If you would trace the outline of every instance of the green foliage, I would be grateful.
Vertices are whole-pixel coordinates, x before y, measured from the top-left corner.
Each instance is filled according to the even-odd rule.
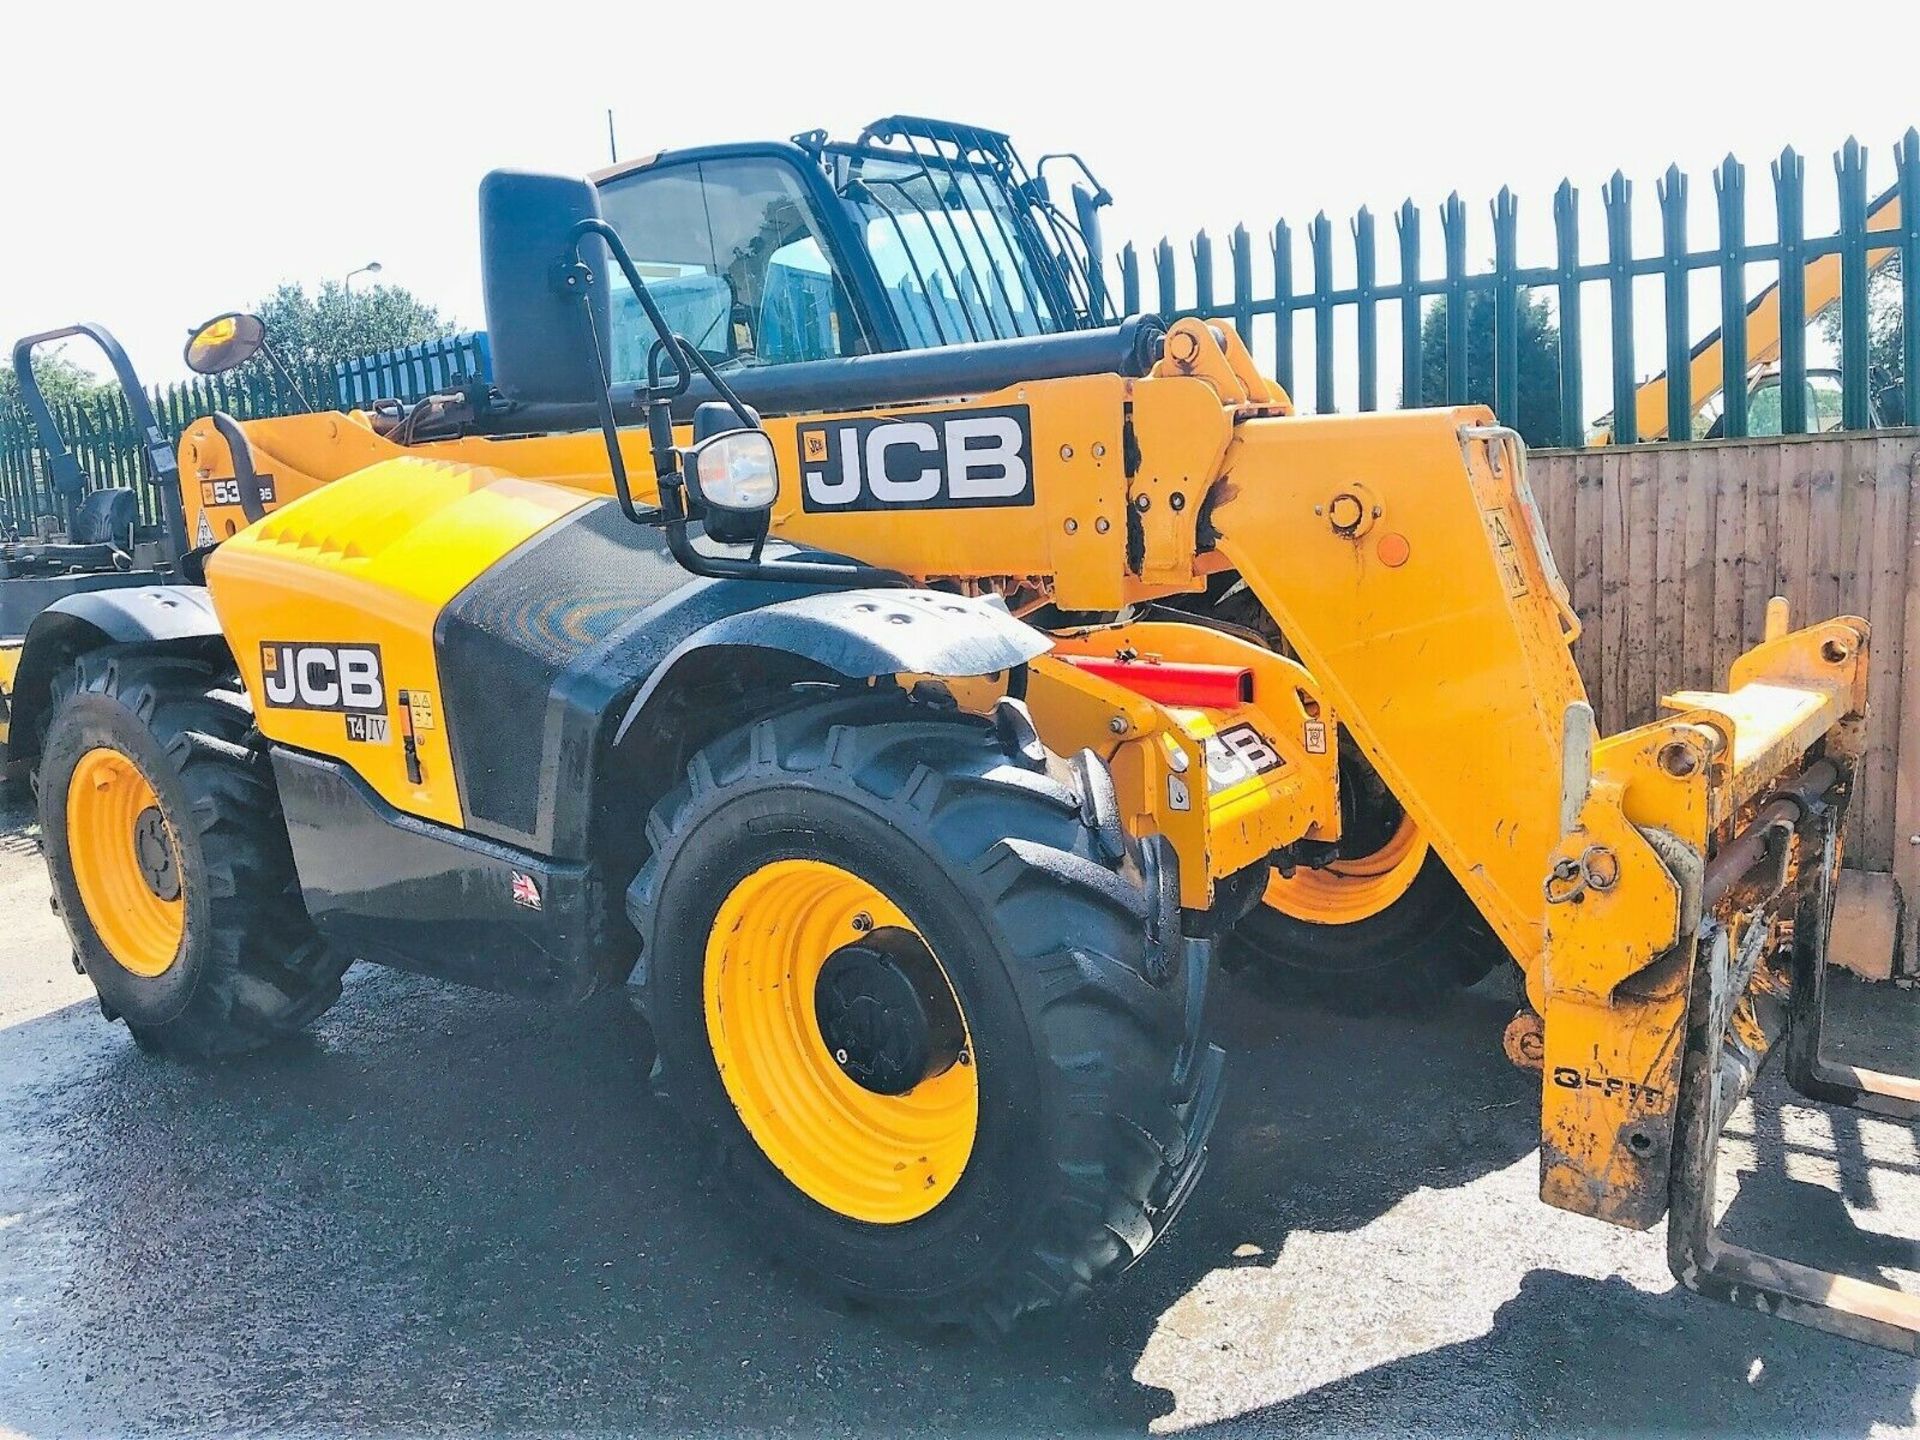
[[[1896,386],[1904,381],[1904,329],[1901,311],[1902,256],[1896,252],[1869,278],[1868,303],[1869,365]],[[1820,316],[1820,325],[1826,340],[1837,349],[1841,342],[1841,308],[1836,303]]]
[[[35,355],[34,373],[42,392],[52,405],[66,405],[98,395],[111,387],[57,349],[46,349]],[[12,411],[19,407],[21,399],[19,382],[9,361],[0,361],[0,411]]]
[[[1560,432],[1558,360],[1559,333],[1548,299],[1521,293],[1517,307],[1518,331],[1518,368],[1517,415],[1498,415],[1498,420],[1519,430],[1529,445],[1548,446],[1579,442],[1580,437],[1563,437]],[[1469,292],[1467,304],[1467,400],[1493,406],[1495,303],[1491,293]],[[1440,405],[1445,401],[1447,298],[1442,295],[1428,309],[1422,319],[1422,405]]]
[[[399,286],[365,286],[350,291],[339,281],[326,281],[311,295],[301,284],[283,284],[254,308],[268,326],[269,342],[278,356],[291,367],[330,366],[335,362],[451,335],[457,327],[434,307]]]

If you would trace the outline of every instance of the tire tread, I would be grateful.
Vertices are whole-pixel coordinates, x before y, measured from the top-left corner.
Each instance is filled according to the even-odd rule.
[[[925,720],[904,704],[854,700],[764,719],[709,746],[689,765],[686,778],[657,804],[648,823],[656,849],[631,888],[628,910],[650,955],[660,946],[651,926],[662,884],[683,841],[718,804],[776,772],[775,784],[817,789],[862,803],[910,837],[980,900],[1014,981],[1046,1088],[1051,1185],[1024,1224],[1009,1218],[1010,1241],[964,1285],[939,1294],[876,1302],[910,1312],[915,1322],[962,1325],[998,1336],[1031,1311],[1069,1302],[1137,1260],[1167,1224],[1203,1158],[1215,1107],[1201,1102],[1179,1062],[1199,1028],[1180,985],[1153,986],[1139,961],[1145,904],[1131,860],[1109,861],[1086,824],[1066,765],[1040,776],[1007,760],[987,730],[951,716]],[[1020,906],[1041,896],[1060,922],[1050,927],[1055,944],[1021,947]],[[714,1170],[724,1178],[733,1151],[751,1144],[743,1131],[721,1138]],[[670,1097],[679,1088],[662,1045],[662,1078]],[[969,742],[956,745],[956,728],[971,732]]]
[[[233,678],[202,662],[117,648],[84,653],[57,683],[48,734],[57,734],[64,709],[77,697],[90,694],[118,704],[149,732],[173,769],[205,861],[200,882],[207,900],[203,969],[184,1008],[163,1023],[147,1024],[123,1015],[143,1047],[208,1059],[237,1055],[280,1041],[312,1022],[338,999],[348,959],[332,952],[315,930],[302,901],[270,762],[245,697]],[[60,801],[42,795],[44,835],[46,805]],[[63,857],[49,853],[50,864],[64,864]]]

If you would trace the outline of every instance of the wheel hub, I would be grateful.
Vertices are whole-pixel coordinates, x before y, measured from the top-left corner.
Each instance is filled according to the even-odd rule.
[[[135,820],[133,834],[136,863],[142,878],[150,892],[161,901],[174,901],[181,893],[180,876],[171,838],[157,806],[148,806],[141,811]]]
[[[156,789],[131,756],[108,744],[83,753],[68,776],[65,808],[67,857],[80,906],[111,960],[133,976],[149,980],[168,973],[181,954],[185,924],[185,881],[179,849],[162,813]]]
[[[820,1033],[840,1070],[864,1089],[879,1095],[902,1095],[951,1068],[964,1055],[965,1027],[940,966],[917,935],[902,928],[880,928],[830,954],[822,967],[815,985],[815,1011]]]

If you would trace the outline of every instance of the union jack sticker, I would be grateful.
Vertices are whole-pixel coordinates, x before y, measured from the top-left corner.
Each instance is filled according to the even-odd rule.
[[[511,897],[514,904],[535,911],[540,911],[543,907],[542,897],[536,882],[532,876],[515,870],[511,872]]]

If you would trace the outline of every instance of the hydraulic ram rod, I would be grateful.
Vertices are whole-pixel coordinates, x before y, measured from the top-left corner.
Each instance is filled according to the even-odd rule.
[[[1789,844],[1795,827],[1806,811],[1831,789],[1838,779],[1838,770],[1831,762],[1823,760],[1807,768],[1794,784],[1782,790],[1774,800],[1762,808],[1747,827],[1707,864],[1703,889],[1703,908],[1709,913],[1747,876],[1768,860],[1780,861],[1784,856],[1774,848],[1784,838]]]

